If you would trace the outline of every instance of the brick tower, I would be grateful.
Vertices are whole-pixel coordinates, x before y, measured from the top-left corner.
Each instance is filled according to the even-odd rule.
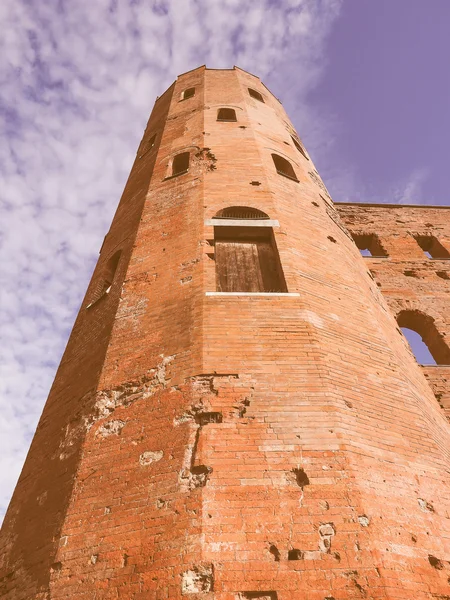
[[[201,67],[181,76],[156,102],[134,164],[70,338],[13,497],[2,530],[1,600],[123,599],[306,600],[388,599],[425,600],[450,598],[450,427],[423,370],[444,406],[450,407],[446,366],[419,367],[397,325],[420,329],[438,363],[449,363],[445,334],[450,335],[447,264],[443,255],[450,247],[449,212],[444,209],[334,206],[282,106],[258,78],[240,69],[217,70]],[[357,246],[371,250],[372,258],[362,258]]]

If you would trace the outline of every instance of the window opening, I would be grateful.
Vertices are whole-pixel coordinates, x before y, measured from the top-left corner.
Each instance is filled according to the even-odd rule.
[[[214,218],[227,219],[268,219],[270,218],[267,214],[260,210],[254,208],[243,206],[231,206],[233,207],[228,207],[221,210],[214,216]]]
[[[450,364],[450,350],[443,338],[435,326],[433,318],[417,310],[407,310],[399,313],[397,320],[398,324],[410,345],[412,351],[416,359],[419,364],[434,364],[446,365]]]
[[[303,146],[299,140],[293,136],[291,134],[291,138],[292,140],[294,145],[299,152],[308,160],[310,160],[309,159]]]
[[[154,147],[155,145],[157,134],[155,134],[157,133],[153,134],[144,146],[143,150],[140,156],[141,157]]]
[[[272,229],[268,227],[247,227],[243,226],[233,227],[222,226],[214,228],[215,242],[216,288],[220,292],[287,292],[287,289]]]
[[[276,154],[272,154],[272,158],[278,174],[282,175],[293,180],[298,182],[298,179],[294,170],[290,162],[284,158]]]
[[[264,99],[262,95],[257,91],[251,88],[248,88],[249,95],[253,98],[263,103],[264,103]]]
[[[431,259],[445,259],[450,258],[450,253],[434,236],[428,235],[418,235],[414,236],[418,244],[421,248],[426,256]]]
[[[118,250],[107,262],[102,275],[99,279],[97,284],[93,291],[91,300],[87,307],[88,308],[96,303],[110,292],[115,276],[120,259],[122,251]]]
[[[185,100],[190,98],[194,96],[195,94],[195,87],[191,87],[193,88],[188,88],[182,92],[182,100]]]
[[[180,175],[186,173],[189,168],[190,156],[190,152],[184,152],[175,156],[173,160],[172,167],[172,176]]]
[[[218,111],[217,117],[217,121],[237,122],[236,114],[236,112],[234,109],[228,108],[220,108]]]
[[[376,234],[355,234],[351,233],[352,237],[362,256],[375,257],[387,257],[388,255],[381,243],[380,240]]]

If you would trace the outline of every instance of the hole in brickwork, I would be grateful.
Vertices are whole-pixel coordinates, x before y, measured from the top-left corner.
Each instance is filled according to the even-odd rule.
[[[288,551],[288,560],[299,560],[303,559],[303,553],[301,550],[293,548]]]
[[[428,258],[441,259],[446,259],[450,258],[450,254],[448,250],[433,236],[429,235],[416,235],[415,238],[418,244]]]
[[[261,182],[257,181],[252,181],[251,180],[250,185],[255,186],[260,186],[261,184]]]
[[[60,562],[56,562],[52,564],[50,569],[52,573],[61,571],[62,567],[62,563]]]
[[[277,547],[273,544],[269,546],[269,552],[273,555],[274,559],[276,562],[280,561],[281,555]]]
[[[205,465],[199,465],[191,467],[191,487],[195,488],[204,487],[206,484],[211,473],[213,469]]]
[[[397,317],[398,324],[409,343],[418,363],[421,364],[450,364],[450,350],[442,336],[438,331],[434,323],[434,319],[418,310],[406,310],[400,312]]]
[[[420,509],[424,512],[435,512],[435,510],[432,504],[428,502],[421,498],[418,498],[418,502]]]
[[[333,243],[337,243],[337,241],[334,237],[330,236],[327,236],[327,239],[331,241]]]
[[[428,555],[428,559],[431,566],[438,570],[442,570],[444,567],[444,566],[441,560],[436,557],[432,555]]]
[[[450,276],[448,272],[444,271],[438,271],[437,270],[436,275],[442,279],[446,280],[450,280]]]
[[[419,276],[415,270],[406,270],[402,272],[404,273],[403,274],[408,277],[419,278]]]
[[[237,597],[237,600],[278,600],[277,592],[273,591],[249,591],[240,593]]]
[[[303,468],[293,468],[292,470],[295,475],[297,484],[302,488],[305,486],[310,484],[309,478]]]
[[[223,416],[221,412],[203,412],[197,414],[195,418],[196,422],[202,426],[212,423],[222,423],[223,419]]]
[[[312,200],[312,204],[317,207],[321,206],[317,203],[318,202],[313,201]]]

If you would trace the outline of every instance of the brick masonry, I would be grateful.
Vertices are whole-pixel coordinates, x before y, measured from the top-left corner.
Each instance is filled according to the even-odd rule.
[[[420,310],[431,316],[442,336],[449,335],[447,280],[435,274],[449,263],[427,259],[411,235],[432,231],[450,251],[449,211],[444,208],[334,205],[312,163],[292,143],[293,128],[281,104],[256,77],[239,69],[212,70],[202,67],[180,76],[155,104],[128,181],[64,355],[6,517],[2,533],[1,599],[177,599],[344,600],[351,599],[450,599],[450,427],[447,419],[450,367],[419,367],[394,319],[400,309]],[[216,294],[213,216],[228,206],[257,207],[279,223],[273,230],[287,286],[288,294]],[[349,232],[379,235],[390,257],[382,259],[361,257]],[[123,251],[110,291],[92,304],[110,259],[119,249]],[[170,164],[176,153],[190,151],[189,172],[171,178]],[[276,153],[292,163],[298,182],[276,173],[270,154]],[[235,108],[238,122],[216,122],[217,109]],[[248,87],[263,94],[264,104],[249,96]],[[184,101],[182,91],[195,86],[195,95]],[[405,276],[404,270],[418,271],[419,277]]]

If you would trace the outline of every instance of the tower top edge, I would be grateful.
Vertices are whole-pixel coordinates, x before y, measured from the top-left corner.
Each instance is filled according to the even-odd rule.
[[[381,202],[377,203],[367,202],[345,202],[333,201],[334,205],[341,206],[355,206],[375,208],[407,208],[430,209],[450,209],[450,204],[440,205],[416,204],[385,203]]]
[[[256,79],[280,104],[282,104],[281,100],[270,90],[260,78],[260,77],[236,65],[230,68],[210,68],[205,65],[200,66],[182,73],[178,75],[176,79],[161,95],[157,96],[156,101],[163,97],[175,84],[180,78],[186,75],[191,74],[197,71],[225,71],[229,72],[234,71],[239,71]]]

